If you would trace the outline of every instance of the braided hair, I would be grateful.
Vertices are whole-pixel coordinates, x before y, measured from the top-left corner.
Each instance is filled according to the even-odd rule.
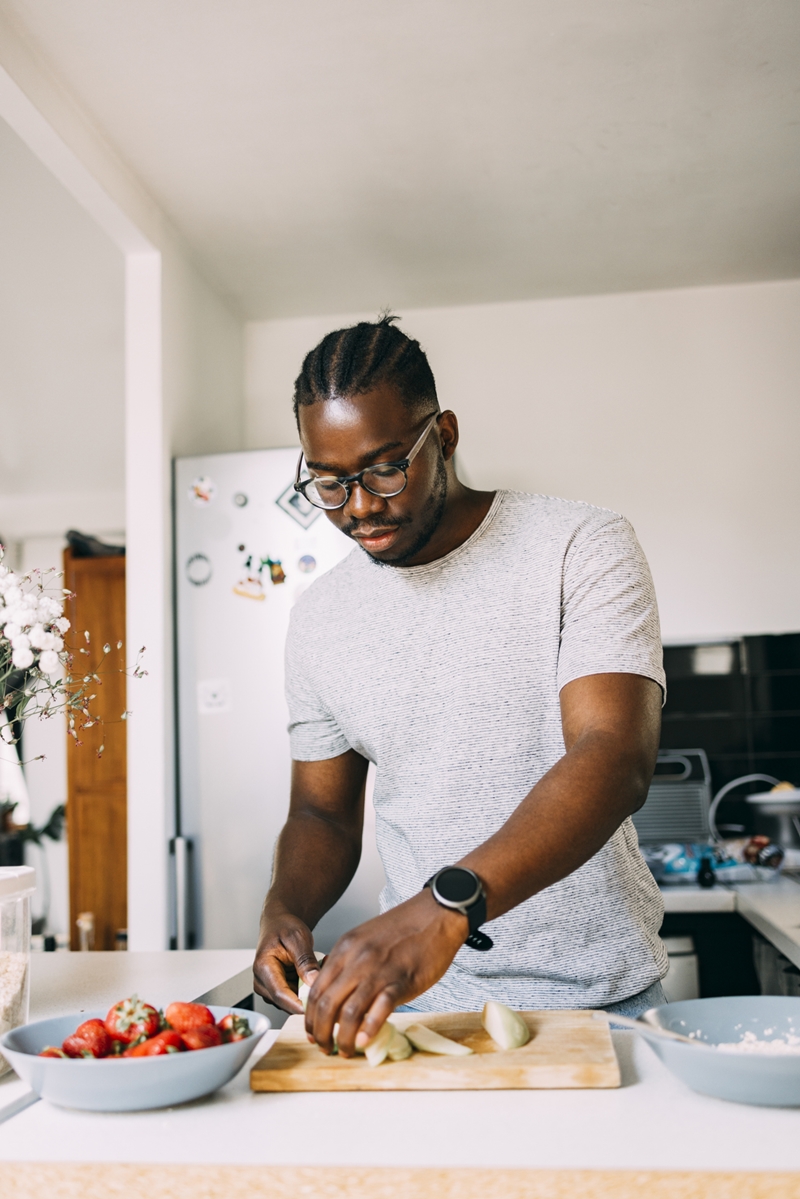
[[[397,316],[386,313],[375,322],[361,322],[351,327],[331,332],[307,355],[295,384],[294,399],[294,413],[299,426],[299,408],[336,397],[362,394],[382,383],[391,383],[397,388],[405,405],[414,411],[434,408],[438,411],[438,401],[433,373],[419,342],[408,337],[394,326]]]

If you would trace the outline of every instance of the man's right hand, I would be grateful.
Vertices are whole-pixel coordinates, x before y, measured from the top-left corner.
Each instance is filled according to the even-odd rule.
[[[313,982],[319,968],[314,952],[312,932],[305,923],[281,907],[269,905],[262,914],[260,937],[253,966],[255,991],[268,1002],[290,1013],[303,1013],[303,1007],[296,992],[289,984],[288,978],[298,977],[309,984]]]

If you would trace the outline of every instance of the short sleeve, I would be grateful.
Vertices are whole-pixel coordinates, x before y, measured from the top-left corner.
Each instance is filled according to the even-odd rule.
[[[642,675],[658,682],[665,696],[666,687],[657,603],[652,579],[647,561],[629,522],[619,516],[592,530],[579,530],[565,555],[563,571],[561,627],[558,673],[558,690],[576,678],[599,673],[629,673]]]
[[[304,650],[304,639],[296,621],[292,618],[287,638],[285,660],[285,687],[290,719],[288,727],[290,738],[292,758],[299,761],[313,761],[333,758],[347,752],[351,747],[335,720],[323,702],[314,683],[313,669]]]

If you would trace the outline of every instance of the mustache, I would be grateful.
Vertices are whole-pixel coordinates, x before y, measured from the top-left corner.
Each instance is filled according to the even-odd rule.
[[[344,526],[340,526],[341,531],[347,536],[352,538],[358,534],[366,534],[378,530],[384,532],[390,529],[402,526],[411,523],[411,517],[403,518],[386,518],[382,520],[380,524],[372,525],[366,522],[352,521],[347,522]]]

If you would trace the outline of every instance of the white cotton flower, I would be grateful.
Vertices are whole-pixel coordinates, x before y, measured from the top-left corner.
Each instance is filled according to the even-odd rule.
[[[39,597],[37,608],[38,607],[39,618],[45,623],[50,623],[60,617],[63,609],[60,604],[49,596],[43,595]]]
[[[52,650],[47,650],[40,655],[39,662],[39,667],[42,672],[48,674],[53,674],[59,669],[61,664],[59,659],[57,653]]]
[[[52,647],[45,644],[45,639],[52,635],[46,633],[42,625],[38,623],[32,626],[29,633],[30,640],[30,644],[33,648],[42,650]]]
[[[61,653],[64,648],[64,643],[62,638],[54,636],[52,645],[50,647],[51,650],[57,653]]]
[[[22,593],[15,577],[13,583],[5,588],[5,602],[8,607],[14,607],[22,600]]]
[[[21,632],[14,637],[10,638],[13,650],[26,650],[30,648],[31,644],[29,636]]]
[[[61,617],[53,622],[55,626],[62,635],[66,633],[71,626],[69,621],[66,617]]]
[[[12,663],[15,668],[20,669],[27,669],[34,663],[34,653],[28,648],[15,649],[12,655]]]
[[[42,639],[42,643],[40,648],[45,651],[53,651],[56,647],[56,638],[54,634],[50,632],[44,632]]]
[[[13,641],[15,637],[19,636],[22,632],[21,625],[13,621],[8,621],[5,625],[4,633],[8,640]]]

